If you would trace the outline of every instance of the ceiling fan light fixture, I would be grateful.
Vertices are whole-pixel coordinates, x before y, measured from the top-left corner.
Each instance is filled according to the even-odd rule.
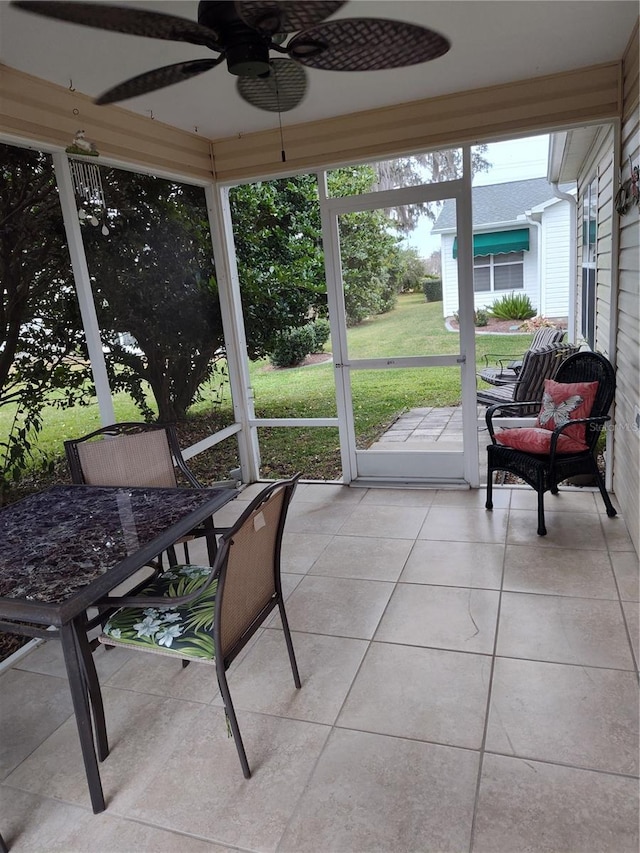
[[[239,94],[247,103],[266,111],[282,113],[293,109],[300,104],[306,94],[307,84],[307,76],[305,70],[295,62],[289,59],[278,59],[271,60],[270,74],[264,77],[254,78],[242,77],[238,79],[236,84]]]
[[[290,50],[290,56],[295,59],[296,57],[302,59],[316,56],[327,50],[328,44],[315,40],[306,40],[297,39],[295,43]]]
[[[274,10],[266,13],[255,22],[255,28],[262,32],[273,34],[281,33],[282,27],[282,16]]]

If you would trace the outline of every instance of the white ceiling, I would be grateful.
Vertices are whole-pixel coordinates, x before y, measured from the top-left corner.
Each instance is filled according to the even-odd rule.
[[[368,17],[391,18],[425,25],[446,35],[453,44],[448,54],[432,62],[398,70],[346,73],[309,69],[309,94],[300,106],[282,116],[283,126],[561,71],[620,59],[640,10],[637,0],[407,0],[353,0],[332,17]],[[0,63],[95,97],[123,80],[149,70],[179,61],[212,56],[206,48],[101,31],[27,14],[0,0]],[[222,65],[189,81],[119,104],[123,107],[213,139],[278,127],[278,115],[261,111],[245,104],[235,92],[235,80]],[[196,0],[121,0],[116,4],[142,7],[197,20]]]

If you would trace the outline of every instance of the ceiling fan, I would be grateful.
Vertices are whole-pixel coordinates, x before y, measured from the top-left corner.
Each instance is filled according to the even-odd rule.
[[[96,104],[107,104],[132,98],[188,79],[212,69],[226,59],[228,72],[238,77],[237,86],[240,96],[250,104],[264,110],[282,112],[293,109],[303,100],[307,87],[307,74],[302,66],[339,71],[362,71],[404,67],[438,58],[450,49],[448,38],[422,26],[394,20],[371,18],[326,19],[345,4],[345,0],[234,0],[200,0],[197,22],[155,11],[90,2],[64,2],[60,0],[14,0],[12,5],[26,11],[69,22],[134,35],[191,43],[208,48],[218,54],[211,58],[191,60],[151,70],[117,85],[96,99]],[[271,58],[271,52],[283,54],[288,58]]]

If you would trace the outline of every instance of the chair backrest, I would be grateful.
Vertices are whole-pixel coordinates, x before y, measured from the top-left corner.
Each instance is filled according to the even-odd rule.
[[[226,668],[276,605],[281,592],[280,557],[283,531],[288,508],[300,475],[296,475],[290,479],[279,481],[266,487],[242,514],[234,526],[222,535],[217,559],[221,566],[218,581],[214,627],[216,634],[216,647]]]
[[[537,330],[528,349],[537,349],[562,342],[566,330],[558,329],[551,327],[542,327]]]
[[[577,346],[570,344],[556,343],[534,350],[528,350],[523,357],[523,362],[514,391],[513,402],[532,401],[541,402],[544,389],[544,380],[555,378],[557,371],[564,360],[577,351]]]
[[[65,441],[65,450],[73,483],[106,486],[142,486],[175,487],[177,483],[175,465],[179,467],[192,485],[198,487],[199,483],[187,467],[182,457],[173,425],[137,423],[120,423],[101,428],[81,438]]]
[[[557,382],[565,383],[588,382],[598,381],[598,388],[590,416],[599,417],[607,415],[615,397],[616,381],[614,368],[608,360],[603,355],[589,351],[580,351],[563,361],[554,377]],[[599,435],[604,425],[591,425],[586,434],[586,441],[591,449],[595,446]]]

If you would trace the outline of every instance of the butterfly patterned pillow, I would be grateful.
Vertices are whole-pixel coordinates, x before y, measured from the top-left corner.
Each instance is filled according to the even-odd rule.
[[[598,382],[560,383],[546,378],[544,385],[544,390],[541,408],[536,423],[537,427],[553,431],[557,427],[563,425],[569,421],[589,417],[597,392]],[[562,435],[570,437],[585,445],[586,429],[584,423],[563,430]]]

